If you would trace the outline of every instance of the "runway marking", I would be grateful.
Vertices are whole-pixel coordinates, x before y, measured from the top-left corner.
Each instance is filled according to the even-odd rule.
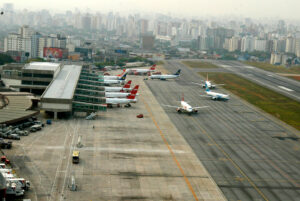
[[[287,88],[283,86],[277,86],[280,88],[290,92],[294,91],[294,90]]]
[[[244,172],[231,158],[219,144],[217,144],[217,142],[202,128],[195,119],[196,118],[192,118],[196,123],[196,124],[200,129],[209,139],[212,143],[216,144],[216,145],[218,148],[226,157],[233,165],[243,176],[250,184],[261,196],[265,201],[269,201],[268,200],[264,194],[262,192],[254,183]]]
[[[225,65],[219,65],[222,67],[227,68],[231,68],[233,66]]]
[[[112,152],[119,152],[136,153],[169,153],[169,151],[167,150],[162,150],[156,149],[158,150],[148,149],[135,149],[129,148],[131,149],[123,148],[110,148],[92,147],[84,147],[79,150],[91,151],[95,151]],[[182,154],[183,153],[187,153],[181,150],[173,150],[174,153],[178,153]]]
[[[299,184],[292,178],[282,170],[272,161],[268,158],[262,153],[253,145],[251,144],[246,140],[234,129],[231,128],[233,127],[228,126],[226,122],[224,121],[223,120],[225,126],[230,130],[238,137],[247,145],[254,151],[262,158],[267,162],[275,169],[284,177],[294,185],[298,188],[300,188],[300,184]],[[214,115],[219,122],[221,122],[222,121],[218,115]]]
[[[153,115],[149,106],[142,97],[140,97],[144,104],[152,120],[160,134],[160,135],[168,149],[173,159],[180,171],[183,176],[186,183],[188,187],[196,201],[200,201],[199,200],[190,182],[186,176],[185,173],[175,155],[175,154],[167,141],[158,124]]]

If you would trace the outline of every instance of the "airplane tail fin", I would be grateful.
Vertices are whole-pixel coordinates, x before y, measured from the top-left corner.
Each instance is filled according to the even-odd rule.
[[[180,69],[173,75],[180,75],[181,69]]]
[[[131,95],[136,95],[138,91],[139,85],[136,85],[132,90],[130,94]]]
[[[123,69],[122,73],[117,75],[119,77],[121,77],[126,71],[126,69]]]
[[[129,80],[124,86],[123,88],[129,89],[131,85],[132,81],[133,80]]]
[[[207,74],[207,82],[208,80],[208,72]]]
[[[205,87],[207,92],[211,91],[210,90],[208,86],[207,87],[207,83],[205,83]]]
[[[182,92],[182,96],[181,101],[184,101],[184,94]]]
[[[127,73],[125,73],[118,79],[121,80],[125,80],[127,75]]]
[[[155,64],[151,66],[150,69],[150,70],[154,71],[156,67],[156,64]]]
[[[127,99],[131,99],[131,100],[135,99],[136,94],[135,96],[135,94],[130,94],[127,98]]]

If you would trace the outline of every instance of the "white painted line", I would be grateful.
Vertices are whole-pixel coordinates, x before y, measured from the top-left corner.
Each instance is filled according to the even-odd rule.
[[[273,77],[273,75],[269,74],[268,75],[269,77]]]
[[[168,150],[164,150],[156,149],[157,150],[149,149],[143,149],[125,148],[110,148],[92,147],[84,147],[79,149],[79,150],[92,151],[112,152],[124,153],[169,153],[169,151]],[[186,153],[185,151],[179,150],[173,150],[174,153]]]
[[[232,66],[225,65],[221,65],[222,67],[227,68],[231,68]]]
[[[245,68],[253,69],[255,67],[249,66],[245,66]]]
[[[290,92],[294,91],[294,90],[287,88],[283,86],[278,86],[278,87]]]

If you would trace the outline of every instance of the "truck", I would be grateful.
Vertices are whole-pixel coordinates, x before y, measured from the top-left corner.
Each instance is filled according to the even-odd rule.
[[[79,162],[79,156],[80,152],[78,151],[73,151],[72,158],[72,159],[73,164],[78,164]]]

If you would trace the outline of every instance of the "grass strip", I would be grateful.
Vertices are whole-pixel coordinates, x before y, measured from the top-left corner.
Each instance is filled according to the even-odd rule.
[[[182,61],[183,64],[189,67],[194,68],[217,68],[219,67],[211,63],[206,62],[194,61]]]
[[[244,62],[245,64],[259,68],[270,72],[279,73],[294,73],[299,74],[300,72],[300,66],[290,67],[289,68],[282,66],[278,66],[266,63],[258,62]]]
[[[214,83],[221,84],[225,84],[223,87],[232,93],[240,97],[255,106],[274,116],[297,129],[300,130],[300,103],[290,98],[273,91],[241,77],[234,74],[226,73],[209,73],[209,77]],[[205,78],[207,73],[202,73],[198,73]]]

